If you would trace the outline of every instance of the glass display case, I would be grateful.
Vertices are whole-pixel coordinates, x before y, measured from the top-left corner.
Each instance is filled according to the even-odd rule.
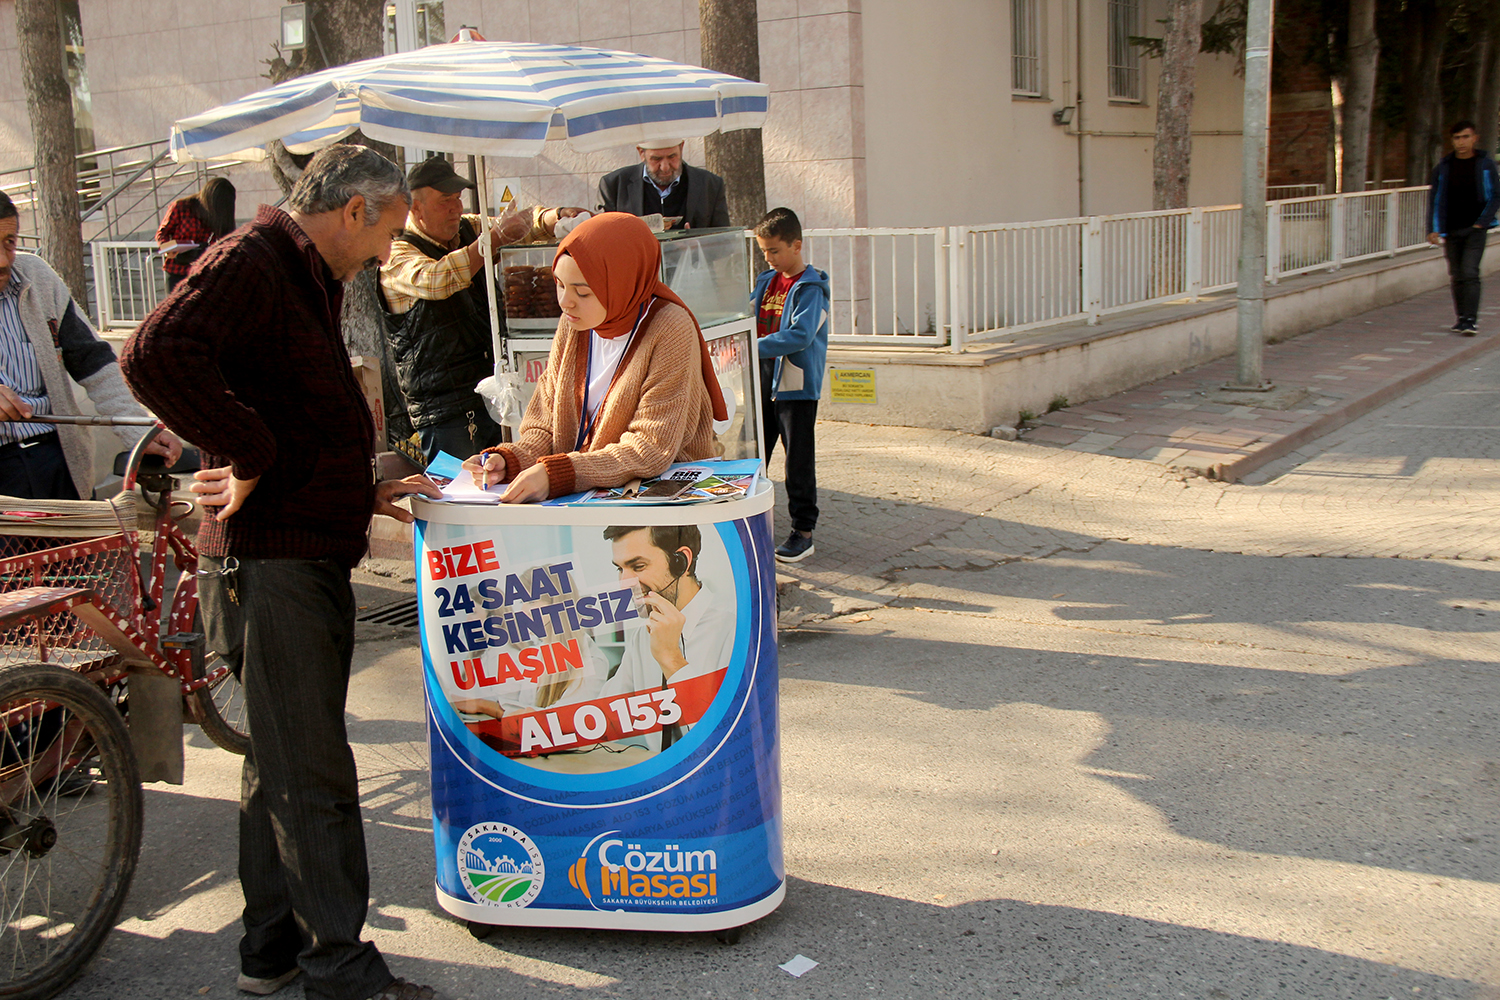
[[[753,319],[750,306],[751,278],[748,242],[741,228],[676,231],[658,234],[663,254],[662,279],[692,310],[704,332],[729,411],[729,420],[715,428],[727,459],[750,458],[761,454],[758,366],[755,362]],[[551,269],[556,243],[503,247],[496,279],[502,284],[505,320],[508,332],[506,350],[514,368],[523,374],[523,392],[526,403],[545,367],[559,315]]]

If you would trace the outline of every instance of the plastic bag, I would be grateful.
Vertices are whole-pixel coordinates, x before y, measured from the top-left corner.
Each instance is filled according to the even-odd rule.
[[[520,372],[511,370],[506,363],[496,365],[495,374],[482,380],[476,385],[475,390],[483,400],[487,411],[493,420],[500,425],[519,428],[523,415],[521,386],[523,377]]]
[[[717,304],[718,290],[714,272],[699,240],[682,241],[687,244],[668,281],[670,287],[698,315],[713,312]]]

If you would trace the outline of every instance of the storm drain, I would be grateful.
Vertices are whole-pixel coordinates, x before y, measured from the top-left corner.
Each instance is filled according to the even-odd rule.
[[[413,596],[396,602],[371,609],[357,616],[357,621],[412,628],[418,627],[419,615],[416,596]]]

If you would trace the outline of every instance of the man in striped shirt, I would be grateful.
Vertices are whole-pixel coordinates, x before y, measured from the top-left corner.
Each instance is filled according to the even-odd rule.
[[[17,251],[19,213],[9,197],[0,191],[0,494],[31,499],[92,499],[94,483],[93,450],[89,427],[30,420],[37,415],[75,415],[80,412],[70,379],[83,387],[98,413],[108,416],[147,416],[146,412],[132,397],[123,380],[113,349],[103,342],[79,310],[64,282],[41,257]],[[183,445],[174,435],[164,432],[146,449],[175,465]],[[130,449],[140,437],[139,428],[119,428],[117,447]]]
[[[457,174],[447,159],[436,155],[416,167],[407,176],[413,198],[406,230],[392,244],[390,256],[380,273],[380,290],[387,319],[387,335],[408,412],[429,462],[441,450],[464,459],[500,442],[500,428],[489,416],[473,387],[493,372],[494,360],[487,301],[484,291],[480,216],[462,213],[462,191],[475,188],[474,182]],[[554,238],[560,222],[588,212],[577,208],[535,208],[519,212],[511,211],[490,222],[493,247],[522,242],[541,242]]]

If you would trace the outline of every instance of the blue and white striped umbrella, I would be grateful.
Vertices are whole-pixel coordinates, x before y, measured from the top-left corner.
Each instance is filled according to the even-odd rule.
[[[307,152],[333,143],[358,129],[371,138],[391,143],[475,155],[527,157],[539,154],[546,139],[565,139],[580,152],[700,136],[717,131],[760,127],[767,111],[768,85],[645,55],[563,45],[463,40],[350,64],[297,78],[175,123],[170,144],[176,161],[264,157],[263,147],[279,138],[294,152]]]

